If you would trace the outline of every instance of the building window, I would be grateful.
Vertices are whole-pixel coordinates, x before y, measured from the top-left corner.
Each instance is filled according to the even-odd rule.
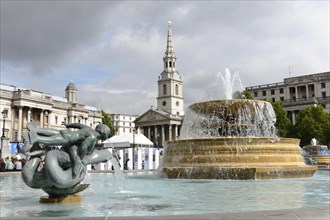
[[[326,97],[326,92],[322,92],[321,94],[323,99],[327,98]]]
[[[55,116],[55,123],[57,126],[58,122],[58,116]]]
[[[163,88],[163,94],[166,95],[167,93],[166,83],[165,85],[164,83]]]
[[[279,92],[280,90],[280,94],[283,94],[284,93],[284,89],[282,88],[280,88]]]
[[[271,90],[271,95],[274,95],[275,94],[275,90]]]
[[[169,61],[169,67],[172,67],[172,63],[173,62]]]
[[[275,102],[275,98],[272,98],[272,102]]]
[[[166,106],[166,101],[163,101],[162,105],[165,106]]]
[[[284,101],[284,97],[280,97],[280,101]]]
[[[176,84],[175,87],[175,94],[178,95],[179,86]]]
[[[258,97],[258,92],[254,92],[254,97]]]
[[[326,86],[326,84],[325,83],[321,83],[321,88],[325,88]]]
[[[266,91],[262,91],[263,96],[266,96]]]

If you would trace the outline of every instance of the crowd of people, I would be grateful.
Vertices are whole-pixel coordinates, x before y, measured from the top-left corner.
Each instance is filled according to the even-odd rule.
[[[20,171],[21,171],[26,162],[27,161],[23,158],[21,159],[20,157],[16,156],[15,158],[13,157],[0,158],[0,172]]]

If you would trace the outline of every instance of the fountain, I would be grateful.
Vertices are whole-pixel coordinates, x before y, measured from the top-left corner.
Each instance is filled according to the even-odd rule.
[[[299,145],[300,140],[292,138],[280,138],[276,136],[276,130],[275,126],[276,118],[274,111],[270,103],[265,101],[238,99],[239,100],[228,99],[226,100],[214,100],[197,103],[190,105],[186,111],[185,117],[182,126],[179,140],[169,141],[166,147],[163,160],[163,172],[170,178],[207,179],[261,179],[284,178],[311,177],[316,171],[318,167],[305,164]],[[231,89],[234,81],[237,77],[230,77],[229,70],[226,70],[226,75],[220,78],[224,81],[224,85],[229,85],[226,90]],[[232,94],[232,91],[225,91],[226,99],[231,97],[227,94]]]
[[[326,145],[322,145],[318,144],[318,141],[314,138],[313,138],[310,145],[303,146],[303,152],[306,160],[312,161],[318,165],[319,169],[330,169],[330,150]]]

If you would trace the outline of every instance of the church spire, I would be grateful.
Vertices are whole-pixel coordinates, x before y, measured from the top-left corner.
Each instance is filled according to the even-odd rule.
[[[184,115],[183,106],[183,82],[181,79],[181,77],[176,69],[176,57],[173,49],[172,40],[172,36],[171,23],[169,20],[168,24],[167,45],[164,57],[163,56],[164,69],[159,77],[158,84],[157,109],[159,109],[169,113],[173,115],[180,115],[180,116]]]
[[[167,47],[165,53],[165,55],[163,59],[164,65],[164,71],[169,72],[173,72],[175,71],[176,61],[176,57],[173,49],[172,38],[172,33],[171,26],[172,22],[170,21],[168,21],[168,26],[167,43]]]
[[[172,55],[172,53],[174,54],[173,50],[172,39],[172,35],[171,26],[172,22],[170,21],[168,21],[168,27],[167,42],[167,48],[165,53],[167,56]]]

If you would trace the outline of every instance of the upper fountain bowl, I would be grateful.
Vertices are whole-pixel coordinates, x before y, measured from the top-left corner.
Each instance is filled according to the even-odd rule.
[[[199,138],[233,137],[276,137],[276,127],[275,129],[276,116],[271,104],[265,101],[241,99],[235,99],[231,100],[215,100],[196,103],[189,106],[186,112],[181,130],[180,139]]]

